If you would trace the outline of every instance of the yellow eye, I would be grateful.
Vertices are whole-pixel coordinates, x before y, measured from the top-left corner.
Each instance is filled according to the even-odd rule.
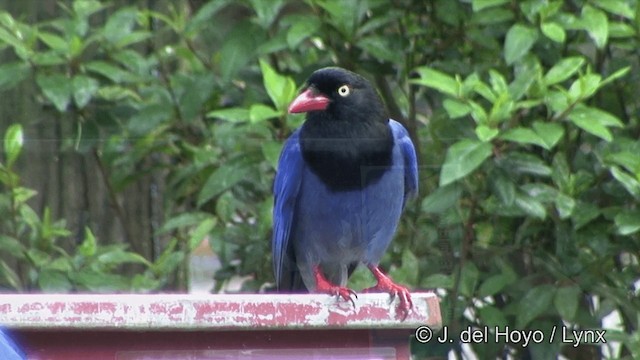
[[[345,97],[349,95],[350,93],[350,87],[347,85],[342,85],[342,86],[338,88],[338,94],[343,97]]]

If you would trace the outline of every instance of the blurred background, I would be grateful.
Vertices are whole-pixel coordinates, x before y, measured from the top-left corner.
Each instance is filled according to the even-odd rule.
[[[571,329],[607,329],[608,344],[562,344],[560,340],[523,347],[517,344],[447,344],[413,347],[416,359],[474,352],[480,358],[640,359],[639,308],[640,200],[639,84],[640,6],[637,0],[392,0],[268,0],[20,1],[0,0],[0,133],[3,137],[0,161],[0,288],[5,292],[257,292],[273,288],[270,254],[272,183],[282,142],[303,122],[303,115],[287,115],[286,108],[312,70],[335,64],[360,73],[375,83],[392,117],[408,127],[420,157],[420,197],[406,208],[396,238],[381,264],[395,280],[417,290],[436,289],[442,298],[443,320],[453,334],[471,325],[546,331],[561,324]],[[349,283],[358,291],[374,282],[368,271],[357,271]]]

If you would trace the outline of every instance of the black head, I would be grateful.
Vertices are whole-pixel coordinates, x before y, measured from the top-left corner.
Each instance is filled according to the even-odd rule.
[[[301,130],[300,139],[303,157],[314,173],[330,188],[336,191],[351,190],[364,187],[378,180],[391,163],[393,140],[383,103],[372,85],[363,77],[347,70],[335,67],[328,67],[314,72],[308,79],[306,89],[290,104],[289,113],[307,112],[307,119]]]
[[[361,76],[348,70],[337,67],[328,67],[316,71],[308,78],[306,89],[290,104],[289,113],[309,112],[309,119],[321,114],[315,112],[323,112],[322,117],[326,120],[349,121],[376,121],[387,122],[388,120],[383,103],[375,90],[368,80]]]

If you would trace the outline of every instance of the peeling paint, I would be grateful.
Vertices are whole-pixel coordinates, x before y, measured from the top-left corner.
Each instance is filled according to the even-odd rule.
[[[326,328],[354,329],[363,328],[394,329],[398,328],[413,329],[420,325],[440,326],[440,313],[438,299],[434,293],[413,293],[414,311],[403,321],[396,320],[396,303],[390,303],[388,294],[361,294],[355,301],[355,309],[351,303],[321,294],[223,294],[217,295],[195,294],[191,295],[179,294],[134,295],[124,294],[46,294],[6,294],[0,297],[0,324],[15,328],[65,328],[74,329],[83,328],[106,329],[112,328],[127,329],[226,329],[245,330],[268,329],[303,329]]]

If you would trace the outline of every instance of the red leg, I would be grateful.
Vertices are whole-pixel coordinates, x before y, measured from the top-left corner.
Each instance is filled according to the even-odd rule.
[[[350,301],[355,308],[355,303],[352,297],[358,298],[354,290],[348,288],[335,285],[329,282],[322,273],[319,265],[316,265],[313,269],[316,281],[316,291],[318,292],[327,293],[331,295],[337,296],[347,301]]]
[[[413,307],[413,306],[409,290],[404,286],[394,283],[392,279],[383,273],[378,266],[369,266],[369,269],[377,280],[376,286],[364,290],[364,292],[388,292],[391,296],[393,301],[397,295],[399,296],[400,302],[397,309],[398,313],[402,316],[402,320],[406,318]]]

